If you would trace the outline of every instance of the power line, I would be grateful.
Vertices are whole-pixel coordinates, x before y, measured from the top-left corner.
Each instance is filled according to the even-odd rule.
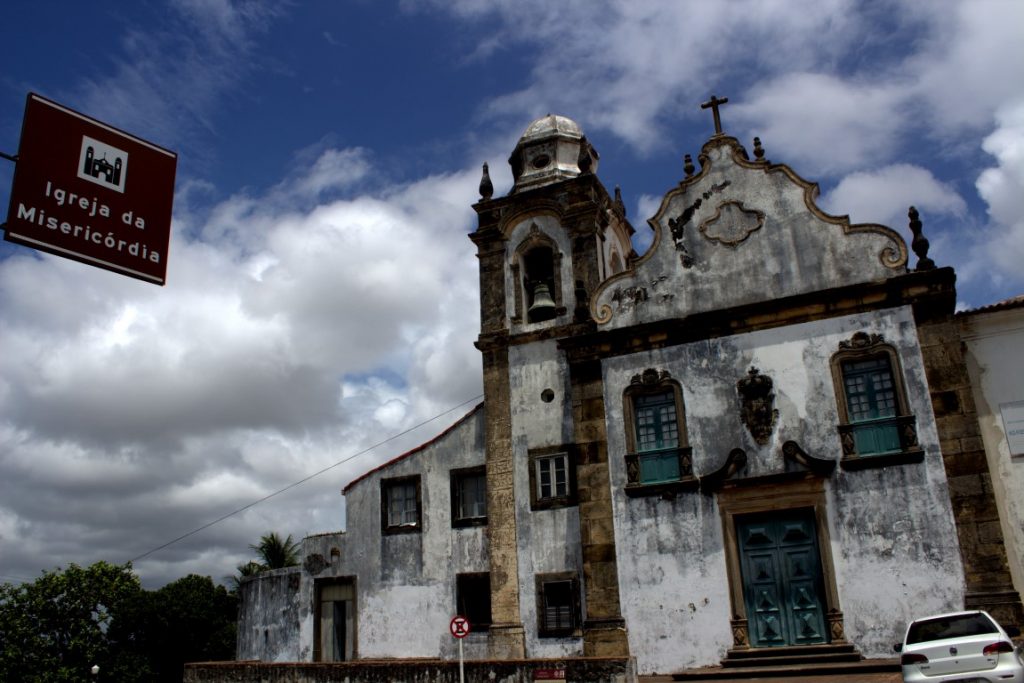
[[[399,433],[389,437],[314,473],[283,488],[222,516],[138,556],[128,561],[134,564],[135,562],[217,524],[229,518],[309,481],[341,465],[411,432],[468,404],[483,398],[482,394],[469,399]]]

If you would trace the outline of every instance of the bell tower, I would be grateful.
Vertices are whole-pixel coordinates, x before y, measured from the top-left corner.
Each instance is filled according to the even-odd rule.
[[[521,658],[540,648],[537,607],[545,576],[576,576],[587,612],[578,619],[585,655],[627,653],[619,605],[612,539],[592,536],[590,528],[612,529],[600,380],[586,364],[573,366],[558,341],[596,330],[590,311],[590,294],[635,255],[629,242],[633,231],[618,193],[612,198],[596,176],[599,156],[574,120],[550,114],[530,123],[510,155],[514,184],[506,196],[495,198],[486,163],[477,204],[478,228],[470,236],[477,246],[480,272],[481,331],[476,345],[482,353],[486,419],[485,427],[492,623],[488,637],[491,658]],[[582,548],[579,556],[555,562],[538,553],[538,529],[560,528],[570,521],[571,546]],[[539,480],[548,469],[567,473],[566,487],[552,504]],[[610,648],[599,631],[617,634]]]

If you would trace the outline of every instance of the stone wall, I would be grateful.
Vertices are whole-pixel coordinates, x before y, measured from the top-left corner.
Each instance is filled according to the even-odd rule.
[[[266,661],[277,662],[294,661],[299,659],[299,612],[300,566],[264,572],[244,579],[239,588],[240,599],[236,654],[239,659],[248,659],[258,657]]]
[[[219,662],[186,664],[184,683],[241,683],[246,682],[277,683],[324,683],[343,680],[347,683],[389,683],[395,681],[406,683],[457,683],[459,679],[459,662],[450,660],[367,660],[350,663],[316,664],[308,663],[274,664],[255,662]],[[562,680],[581,683],[635,683],[636,679],[633,663],[626,658],[576,658],[563,660],[500,660],[464,662],[464,672],[467,680],[500,683],[531,683],[536,680]],[[565,672],[565,679],[548,678],[550,672],[561,670]]]

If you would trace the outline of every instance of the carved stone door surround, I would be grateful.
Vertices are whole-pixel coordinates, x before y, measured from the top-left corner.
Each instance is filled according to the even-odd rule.
[[[736,522],[736,516],[762,512],[769,513],[801,508],[813,510],[822,571],[825,614],[831,643],[846,643],[842,612],[840,607],[828,531],[827,508],[823,479],[811,477],[797,481],[768,483],[758,486],[735,486],[724,488],[717,495],[723,526],[725,552],[732,619],[733,649],[741,650],[750,649],[750,643]]]

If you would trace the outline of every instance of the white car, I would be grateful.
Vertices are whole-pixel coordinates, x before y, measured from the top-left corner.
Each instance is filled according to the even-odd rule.
[[[1024,662],[1019,645],[1015,645],[1011,638],[1021,635],[1017,627],[1002,628],[986,611],[966,611],[933,616],[915,620],[908,626],[903,643],[895,646],[895,651],[900,652],[904,683],[1024,683]]]

